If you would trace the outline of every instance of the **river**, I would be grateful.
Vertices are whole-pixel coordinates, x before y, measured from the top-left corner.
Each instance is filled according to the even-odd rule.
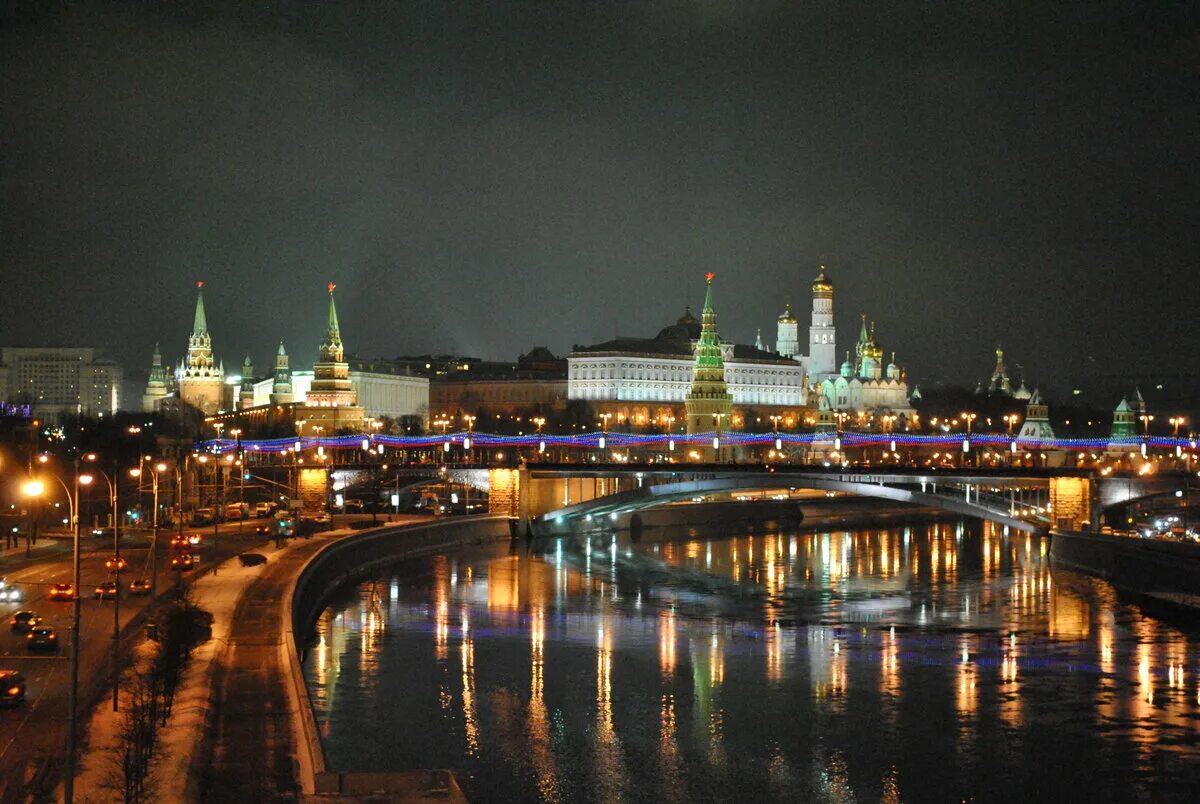
[[[654,532],[636,544],[610,533],[516,548],[507,544],[398,563],[365,582],[342,589],[316,623],[303,663],[329,766],[341,770],[453,769],[472,801],[699,801],[1200,800],[1200,633],[1146,616],[1101,581],[1050,566],[1048,541],[976,521],[815,533],[765,526],[737,531]]]

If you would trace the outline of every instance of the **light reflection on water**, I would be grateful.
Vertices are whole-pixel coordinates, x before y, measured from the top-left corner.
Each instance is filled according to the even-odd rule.
[[[1197,731],[1200,718],[1197,636],[1120,602],[1105,583],[1050,567],[1046,541],[974,522],[823,533],[764,532],[631,543],[605,534],[514,550],[507,545],[407,562],[343,593],[317,621],[304,665],[331,767],[343,770],[453,767],[473,800],[544,801],[825,800],[1194,798],[1199,789]]]

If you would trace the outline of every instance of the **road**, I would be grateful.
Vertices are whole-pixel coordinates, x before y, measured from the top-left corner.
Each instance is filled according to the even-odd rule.
[[[49,780],[60,778],[66,753],[71,603],[48,600],[50,585],[72,579],[72,556],[69,543],[52,547],[32,559],[12,555],[0,561],[0,573],[23,590],[22,602],[0,604],[0,614],[4,619],[0,633],[0,668],[20,670],[27,681],[26,702],[13,709],[0,709],[0,802],[30,800],[30,790],[45,789]],[[114,601],[93,599],[93,587],[110,576],[103,562],[113,553],[111,540],[98,540],[88,534],[82,537],[81,562],[81,587],[84,594],[81,607],[80,684],[80,735],[86,722],[86,693],[110,681]],[[200,557],[200,564],[182,579],[194,576],[233,555],[258,547],[266,542],[253,531],[256,520],[222,525],[215,539],[212,527],[186,529],[185,533],[201,533],[204,545],[191,551]],[[58,630],[61,646],[57,655],[31,654],[25,648],[25,635],[11,633],[7,622],[15,611],[30,608]],[[150,542],[147,531],[125,533],[121,540],[121,554],[130,564],[121,577],[126,585],[130,579],[149,578]],[[160,529],[156,563],[157,586],[159,597],[176,584],[176,574],[169,568],[170,538],[175,532]],[[134,597],[123,593],[120,613],[122,630],[150,603],[150,597]]]

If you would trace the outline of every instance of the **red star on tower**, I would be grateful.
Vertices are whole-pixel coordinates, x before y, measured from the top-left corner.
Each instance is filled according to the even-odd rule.
[[[714,272],[709,271],[705,274],[707,282],[711,284],[715,276]]]
[[[330,282],[327,287],[328,287],[328,291],[331,296],[333,294],[336,287],[336,283]]]

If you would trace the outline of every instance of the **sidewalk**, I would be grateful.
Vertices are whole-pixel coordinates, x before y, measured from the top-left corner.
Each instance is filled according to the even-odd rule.
[[[256,551],[267,557],[266,563],[253,567],[243,567],[236,557],[225,560],[217,569],[192,584],[193,596],[198,606],[213,615],[211,638],[196,648],[178,689],[169,721],[160,731],[156,750],[158,758],[151,769],[147,788],[166,800],[193,800],[197,799],[196,780],[188,777],[198,763],[205,763],[209,752],[207,729],[217,675],[228,662],[229,639],[236,612],[246,590],[284,554],[311,545],[309,541],[293,541],[283,548],[265,546]],[[119,791],[111,789],[120,713],[114,713],[106,700],[92,714],[87,726],[88,750],[82,756],[76,776],[76,796],[80,802],[115,802],[120,800]],[[137,648],[139,657],[149,656],[149,643],[144,638]]]

